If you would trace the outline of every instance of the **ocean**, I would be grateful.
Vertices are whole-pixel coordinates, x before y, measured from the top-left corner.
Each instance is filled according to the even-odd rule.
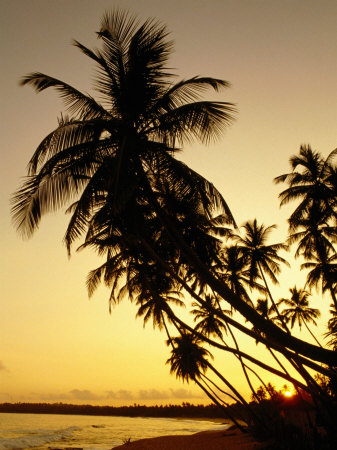
[[[73,449],[94,450],[106,450],[123,444],[129,439],[133,440],[164,435],[187,434],[193,434],[201,431],[226,429],[231,424],[217,424],[209,420],[204,421],[191,419],[155,418],[108,416],[60,415],[52,414],[30,414],[0,413],[0,450],[16,449],[57,450]]]

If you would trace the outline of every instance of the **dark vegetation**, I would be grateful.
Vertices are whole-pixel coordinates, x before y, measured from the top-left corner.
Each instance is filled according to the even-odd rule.
[[[2,403],[0,406],[0,412],[5,413],[25,413],[48,414],[90,415],[107,416],[149,417],[178,417],[201,418],[219,418],[223,417],[223,413],[221,409],[214,404],[206,405],[195,405],[188,403],[184,403],[181,405],[162,405],[148,406],[137,404],[130,406],[113,407],[109,406],[77,405],[61,403]]]
[[[18,231],[28,238],[38,228],[42,215],[67,206],[70,218],[64,239],[69,254],[77,240],[82,239],[79,249],[94,248],[103,259],[101,266],[91,271],[86,279],[90,296],[102,281],[110,289],[109,305],[116,305],[126,297],[137,304],[139,317],[165,332],[171,355],[167,362],[175,375],[185,381],[194,381],[218,407],[234,422],[237,418],[227,406],[231,403],[239,404],[250,427],[278,437],[281,429],[295,427],[301,442],[315,442],[316,448],[337,442],[336,368],[337,264],[337,184],[336,149],[326,157],[302,144],[298,155],[290,157],[291,171],[273,180],[286,186],[280,194],[281,205],[298,202],[288,221],[290,231],[285,243],[269,243],[275,225],[266,226],[255,219],[246,221],[240,231],[222,194],[207,180],[176,158],[184,143],[196,140],[209,144],[232,122],[235,111],[233,104],[222,101],[206,101],[201,97],[207,89],[218,91],[230,85],[227,81],[206,77],[195,77],[177,82],[166,66],[172,47],[165,27],[151,19],[141,24],[133,17],[116,10],[104,16],[98,33],[101,49],[91,50],[75,40],[74,45],[96,64],[95,86],[100,102],[55,78],[38,72],[27,75],[21,82],[39,92],[54,87],[65,102],[67,114],[60,117],[57,127],[40,144],[29,162],[27,179],[13,197],[13,218]],[[288,424],[265,379],[270,373],[291,384],[300,405],[309,417],[304,425]],[[289,286],[289,297],[280,299],[274,298],[272,286],[277,283],[282,266],[288,265],[285,252],[292,249],[307,276],[305,287]],[[320,311],[310,306],[310,297],[316,291],[331,303],[331,314],[327,324],[326,342],[315,335],[312,328],[320,318]],[[254,400],[253,404],[243,397],[230,378],[230,357],[239,362]],[[260,347],[254,355],[243,344],[248,339]],[[189,321],[179,314],[182,306],[188,306],[191,313]],[[215,348],[222,351],[222,358],[214,362],[212,352]],[[299,338],[292,332],[295,326],[307,332]],[[260,384],[271,399],[261,398]],[[274,419],[270,418],[270,405],[276,405]],[[321,429],[322,441],[316,440],[319,422]]]

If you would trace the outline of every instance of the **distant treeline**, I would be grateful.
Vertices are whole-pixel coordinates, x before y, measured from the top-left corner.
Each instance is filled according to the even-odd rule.
[[[130,406],[113,407],[109,406],[79,405],[60,403],[2,403],[0,406],[0,412],[7,413],[29,413],[52,414],[87,415],[112,416],[147,417],[164,417],[219,418],[224,417],[223,411],[215,405],[195,405],[188,403],[184,403],[181,405],[162,405],[148,406],[137,404]]]

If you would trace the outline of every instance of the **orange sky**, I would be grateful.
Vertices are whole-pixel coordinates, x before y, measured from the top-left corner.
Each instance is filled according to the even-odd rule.
[[[180,1],[142,0],[142,7],[134,0],[125,0],[118,3],[102,0],[1,0],[1,67],[1,228],[0,401],[64,401],[102,404],[200,402],[205,398],[196,387],[176,381],[165,364],[169,355],[164,336],[149,325],[143,330],[141,321],[134,319],[136,308],[126,302],[115,308],[109,317],[107,303],[108,293],[103,287],[89,302],[85,287],[85,274],[98,262],[93,254],[79,253],[68,260],[62,241],[66,220],[61,213],[46,217],[37,233],[28,241],[21,241],[10,223],[9,196],[19,185],[29,158],[43,137],[55,127],[57,115],[64,109],[54,92],[37,95],[28,87],[18,87],[20,77],[31,71],[40,71],[59,78],[89,92],[92,67],[81,53],[69,44],[73,38],[90,47],[97,45],[95,35],[104,11],[115,6],[127,7],[145,19],[151,15],[166,23],[176,43],[171,62],[181,79],[196,75],[207,75],[231,81],[232,88],[221,93],[217,99],[236,103],[239,111],[236,122],[218,143],[207,148],[197,144],[187,147],[181,158],[213,182],[226,198],[238,223],[255,218],[267,225],[278,223],[279,228],[274,237],[278,242],[286,237],[286,219],[290,209],[279,210],[277,196],[282,187],[272,184],[273,177],[289,171],[288,160],[306,142],[325,156],[336,147],[337,3],[333,0],[200,0]],[[235,364],[221,356],[215,364],[232,379],[236,379],[243,394],[248,392]],[[274,291],[277,298],[287,295],[288,289],[302,278],[294,268],[283,274],[281,286]],[[317,297],[315,305],[326,309],[328,302]],[[261,350],[254,344],[250,350],[255,353]]]

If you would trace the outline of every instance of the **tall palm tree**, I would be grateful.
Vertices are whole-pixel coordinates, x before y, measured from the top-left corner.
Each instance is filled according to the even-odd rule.
[[[239,397],[239,401],[242,401],[249,408],[249,406],[236,390],[230,384],[227,380],[222,377],[209,362],[207,358],[212,356],[209,351],[200,346],[200,341],[190,333],[182,333],[181,336],[172,339],[172,343],[168,341],[168,345],[172,344],[171,353],[171,357],[166,361],[170,366],[170,372],[176,374],[177,378],[180,378],[185,381],[193,380],[216,404],[222,408],[222,403],[213,392],[205,387],[201,382],[202,374],[209,368],[215,371],[220,377]],[[244,432],[246,431],[230,413],[229,408],[224,408],[223,410],[236,425]],[[216,389],[220,389],[216,385]]]
[[[252,302],[246,288],[253,289],[257,289],[260,293],[265,292],[266,288],[254,279],[252,279],[249,267],[249,260],[242,248],[237,245],[230,245],[223,250],[220,255],[221,263],[219,270],[221,278],[227,283],[231,290],[244,299],[248,304],[252,305]]]
[[[259,226],[255,218],[253,221],[247,221],[243,226],[245,235],[242,237],[238,235],[234,236],[238,243],[239,247],[246,258],[249,266],[249,276],[251,283],[257,279],[262,278],[270,299],[274,308],[277,313],[284,328],[287,329],[286,325],[279,313],[276,305],[270,291],[265,274],[268,275],[274,284],[278,284],[277,276],[280,272],[280,263],[282,263],[289,266],[288,262],[278,254],[280,250],[287,250],[287,245],[282,243],[274,244],[267,244],[269,236],[272,230],[276,228],[276,224],[266,227],[262,224]]]
[[[111,287],[112,301],[118,294],[118,283],[123,277],[130,278],[136,272],[139,281],[142,265],[155,265],[164,274],[164,267],[157,261],[167,253],[169,265],[179,275],[190,267],[198,276],[249,320],[258,322],[259,326],[285,346],[297,347],[306,355],[327,363],[335,358],[332,353],[286,335],[279,329],[261,318],[255,310],[223,284],[211,269],[219,251],[219,241],[209,233],[211,220],[216,213],[222,215],[224,223],[235,223],[224,199],[212,184],[174,157],[184,142],[195,139],[208,143],[215,139],[232,120],[234,108],[231,103],[202,100],[201,95],[208,87],[217,91],[229,85],[227,81],[206,77],[195,77],[173,83],[173,75],[167,70],[167,61],[173,45],[168,41],[166,28],[152,19],[140,24],[134,18],[115,9],[112,14],[105,14],[98,36],[102,44],[101,50],[91,50],[75,40],[74,45],[95,63],[98,69],[94,87],[99,94],[100,101],[53,77],[37,72],[25,76],[21,84],[33,86],[38,93],[54,87],[65,102],[68,114],[61,117],[57,127],[38,146],[28,165],[28,176],[13,198],[13,220],[22,235],[30,236],[38,226],[42,215],[70,204],[68,211],[71,215],[64,241],[69,251],[76,240],[85,234],[84,246],[93,246],[107,261],[89,277],[89,284],[93,289],[102,277]],[[171,205],[180,205],[179,214]],[[115,279],[109,280],[110,274],[115,274]]]
[[[293,200],[300,200],[299,204],[289,218],[289,244],[298,243],[298,247],[295,256],[303,256],[309,263],[308,268],[313,268],[316,263],[319,267],[323,281],[322,286],[329,290],[334,303],[337,309],[337,301],[334,286],[334,282],[331,277],[331,267],[327,261],[336,253],[334,245],[337,241],[337,231],[336,224],[337,210],[336,167],[332,162],[337,153],[337,149],[331,152],[325,160],[319,152],[314,151],[308,146],[301,146],[299,154],[292,157],[290,161],[292,172],[275,178],[275,183],[287,182],[290,187],[280,193],[281,206]],[[313,286],[314,277],[308,275],[308,284]],[[301,267],[306,268],[306,263]]]
[[[214,314],[218,307],[216,299],[211,295],[207,294],[205,297],[205,301],[203,305],[198,304],[200,303],[193,302],[192,305],[195,308],[191,311],[194,316],[194,321],[200,320],[196,325],[195,329],[207,337],[214,335],[222,340],[223,340],[223,333],[227,333],[227,325]],[[227,313],[231,313],[228,310]]]
[[[335,179],[333,175],[335,169],[332,164],[333,160],[337,153],[337,149],[331,152],[325,160],[320,153],[312,150],[309,145],[301,145],[299,155],[295,155],[290,158],[290,164],[293,172],[279,176],[274,179],[275,184],[285,182],[290,186],[279,194],[282,206],[293,200],[300,200],[300,204],[296,208],[289,218],[289,225],[291,226],[299,220],[305,216],[307,212],[315,203],[320,210],[336,217],[336,192],[333,181]]]
[[[291,328],[293,328],[296,322],[299,325],[300,331],[303,324],[314,339],[318,345],[321,345],[308,326],[308,323],[312,323],[317,326],[316,319],[320,318],[320,312],[318,309],[310,307],[308,297],[311,295],[306,290],[302,289],[297,289],[295,285],[294,287],[289,289],[291,295],[289,299],[285,298],[281,299],[277,302],[278,306],[285,306],[282,312],[290,321]]]
[[[59,80],[41,73],[33,73],[23,78],[22,85],[30,84],[39,92],[51,87],[56,89],[64,100],[69,114],[61,119],[58,127],[43,140],[29,162],[27,179],[14,197],[13,218],[20,232],[29,236],[37,227],[42,214],[57,209],[73,199],[78,199],[71,211],[72,215],[66,238],[68,247],[83,232],[92,217],[94,208],[99,208],[109,201],[113,213],[123,211],[131,198],[145,195],[144,183],[151,186],[154,196],[158,194],[158,185],[163,180],[172,185],[178,193],[189,191],[192,199],[199,198],[206,212],[210,213],[215,204],[223,207],[230,216],[227,205],[217,190],[208,182],[173,157],[178,149],[175,145],[196,138],[206,143],[217,137],[226,124],[232,121],[233,105],[225,102],[214,102],[200,100],[200,93],[209,88],[217,90],[230,85],[227,81],[206,77],[197,77],[172,83],[173,76],[166,67],[168,57],[172,49],[172,42],[167,40],[167,31],[165,27],[150,19],[140,26],[135,18],[116,10],[112,13],[104,15],[99,36],[102,42],[102,50],[91,50],[75,40],[74,45],[98,65],[98,75],[95,81],[95,88],[99,93],[102,103]]]

